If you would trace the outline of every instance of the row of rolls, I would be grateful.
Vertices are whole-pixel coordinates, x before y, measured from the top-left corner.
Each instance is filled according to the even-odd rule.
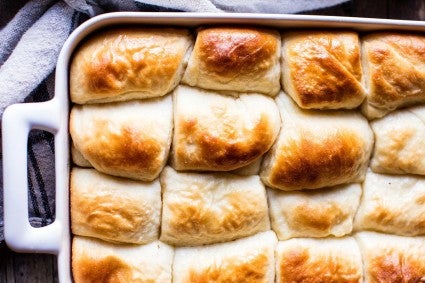
[[[425,117],[425,65],[425,35],[384,32],[361,35],[351,31],[293,31],[280,33],[271,29],[248,27],[206,27],[198,29],[195,39],[188,30],[120,27],[95,33],[77,49],[70,67],[70,97],[73,104],[70,116],[73,167],[70,179],[71,230],[74,235],[72,249],[73,276],[76,282],[380,282],[425,282]]]
[[[377,32],[359,36],[358,32],[348,31],[299,30],[279,32],[275,30],[243,27],[211,27],[198,29],[195,42],[189,30],[180,29],[127,27],[123,28],[111,28],[93,35],[86,40],[75,55],[70,70],[70,99],[77,104],[112,102],[163,96],[172,91],[179,83],[228,94],[241,93],[258,93],[274,97],[283,89],[302,109],[353,109],[360,106],[364,115],[370,119],[382,117],[398,108],[425,102],[425,91],[424,58],[425,40],[422,34],[391,32]]]
[[[273,231],[267,231],[230,242],[204,246],[188,247],[174,247],[159,241],[137,246],[117,245],[91,238],[75,236],[73,240],[73,250],[72,259],[74,279],[77,282],[182,282],[268,282],[336,282],[340,283],[363,282],[424,282],[424,237],[406,237],[368,232],[361,232],[351,236],[336,238],[296,238],[284,241],[278,241]]]
[[[188,246],[209,244],[233,240],[267,230],[274,229],[280,241],[296,237],[323,237],[332,236],[341,237],[354,231],[371,230],[405,236],[425,235],[424,224],[424,181],[407,176],[400,178],[393,177],[383,178],[381,174],[369,173],[363,185],[363,198],[361,185],[357,183],[346,184],[312,192],[306,191],[283,192],[268,188],[267,193],[258,176],[240,176],[224,173],[203,174],[197,173],[180,173],[168,166],[163,172],[159,181],[144,183],[104,175],[92,169],[74,168],[71,177],[71,196],[72,230],[74,234],[93,237],[116,242],[140,244],[149,242],[157,239],[176,246]]]

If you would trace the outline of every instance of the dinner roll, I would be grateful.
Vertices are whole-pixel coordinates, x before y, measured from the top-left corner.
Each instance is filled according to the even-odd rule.
[[[358,184],[349,184],[313,191],[300,191],[286,192],[278,190],[268,189],[267,191],[270,208],[270,213],[272,228],[276,233],[280,241],[295,237],[326,237],[331,235],[339,237],[351,233],[353,225],[353,220],[360,201],[361,191],[361,186]]]
[[[172,263],[174,252],[172,247],[158,241],[145,245],[117,245],[90,238],[75,236],[72,243],[72,269],[74,283],[110,282],[118,283],[141,282],[172,283],[171,273]]]
[[[363,258],[364,265],[365,281],[369,283],[392,282],[425,282],[425,237],[406,237],[370,232],[362,232],[355,235],[359,245]]]
[[[375,144],[373,157],[371,163],[371,167],[374,172],[383,173],[406,174],[418,174],[425,175],[425,106],[418,106],[393,112],[385,117],[371,122],[371,126],[375,134]]]
[[[107,174],[146,181],[151,181],[157,177],[167,161],[172,137],[172,99],[170,95],[165,97],[140,101],[134,101],[115,103],[74,106],[71,111],[70,120],[70,132],[75,147],[90,164],[99,171]]]
[[[283,124],[278,139],[270,151],[264,158],[260,174],[263,182],[269,187],[284,190],[314,189],[347,183],[362,181],[366,172],[373,144],[373,134],[365,118],[359,113],[352,111],[339,111],[305,110],[298,108],[289,97],[281,93],[276,100],[281,113]]]
[[[278,242],[276,251],[276,283],[310,282],[345,283],[358,283],[362,282],[362,276],[363,272],[361,255],[356,242],[353,238],[349,237],[343,238],[311,239],[306,238],[294,239]]]
[[[185,65],[185,57],[192,43],[192,38],[188,31],[183,29],[162,29],[130,27],[132,28],[115,28],[98,32],[83,43],[77,50],[73,58],[70,69],[70,97],[72,102],[81,104],[117,101],[126,101],[132,99],[141,99],[162,96],[173,90],[179,82],[183,74]]]
[[[383,32],[370,34],[362,38],[362,58],[368,90],[368,95],[362,108],[363,113],[370,119],[382,117],[388,113],[400,107],[421,103],[425,102],[425,35],[390,32]]]
[[[158,181],[149,183],[139,182],[107,175],[100,173],[93,169],[89,169],[73,168],[71,172],[70,185],[70,201],[71,223],[72,232],[76,235],[94,237],[113,242],[135,243],[139,244],[151,242],[158,239],[161,214],[161,189]]]
[[[363,195],[359,209],[355,218],[355,228],[357,231],[366,230],[371,230],[394,234],[409,236],[421,235],[425,235],[425,176],[403,175],[387,175],[374,173],[369,171],[366,176],[363,186]]]
[[[285,92],[291,96],[300,107],[308,109],[324,109],[355,108],[360,105],[366,96],[364,86],[362,85],[363,79],[360,55],[360,45],[358,36],[356,32],[346,31],[295,31],[291,32],[284,32],[282,36],[282,82]]]
[[[240,27],[211,27],[200,29],[198,32],[194,48],[189,60],[187,68],[182,81],[191,86],[195,86],[206,89],[230,92],[252,92],[265,94],[273,96],[279,92],[280,86],[279,77],[280,79],[280,37],[277,31],[258,28]]]
[[[173,168],[179,170],[216,171],[226,171],[241,168],[259,159],[272,145],[278,134],[280,126],[280,118],[276,104],[271,98],[257,94],[242,94],[236,97],[221,95],[217,93],[184,86],[179,86],[174,93],[174,129],[173,146],[171,160]]]
[[[274,257],[274,252],[277,241],[275,234],[270,231],[257,234],[253,236],[225,243],[195,247],[176,248],[173,266],[173,283],[202,282],[238,282],[251,283],[258,282],[273,283],[275,278]]]
[[[161,235],[160,239],[167,243],[180,246],[187,246],[200,245],[228,241],[254,234],[261,231],[269,230],[270,226],[265,189],[258,176],[250,176],[246,177],[238,176],[227,173],[184,173],[178,172],[167,166],[161,175],[160,180],[162,188],[163,206],[162,212]]]

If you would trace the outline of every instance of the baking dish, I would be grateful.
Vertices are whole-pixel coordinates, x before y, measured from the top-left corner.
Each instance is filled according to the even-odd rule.
[[[68,122],[69,113],[68,76],[69,64],[74,50],[85,37],[99,29],[114,25],[130,25],[181,26],[195,28],[200,25],[225,24],[233,25],[238,24],[258,25],[280,29],[313,28],[339,28],[356,30],[363,32],[381,30],[402,30],[420,32],[425,31],[425,22],[409,21],[300,15],[248,14],[155,13],[120,12],[107,14],[96,17],[84,23],[72,33],[64,45],[60,54],[56,68],[56,78],[55,95],[53,99],[48,102],[13,105],[6,110],[3,117],[3,140],[4,196],[5,239],[9,247],[18,252],[33,252],[54,254],[58,256],[58,263],[59,281],[64,282],[71,282],[70,247],[69,202],[68,197],[69,172],[70,168]],[[27,168],[27,160],[26,153],[28,134],[31,129],[42,129],[53,133],[55,137],[56,210],[55,222],[45,227],[39,228],[32,227],[28,221],[27,172],[21,168]]]

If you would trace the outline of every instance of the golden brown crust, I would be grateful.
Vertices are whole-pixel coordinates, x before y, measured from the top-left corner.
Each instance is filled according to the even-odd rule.
[[[362,85],[362,70],[360,60],[360,46],[357,33],[349,32],[307,31],[299,31],[295,32],[284,33],[282,37],[283,45],[283,85],[285,90],[297,103],[300,107],[305,108],[333,109],[340,108],[354,108],[360,105],[365,96],[365,91]]]
[[[145,245],[137,245],[113,244],[90,238],[74,236],[72,243],[72,255],[71,260],[73,279],[75,283],[113,283],[117,282],[154,283],[167,283],[171,282],[172,257],[174,253],[173,248],[158,241]]]
[[[369,91],[368,97],[362,109],[368,118],[375,118],[383,116],[397,108],[417,103],[425,103],[425,37],[421,35],[411,34],[387,33],[381,33],[371,34],[363,38],[363,56],[368,75],[367,79]]]
[[[160,157],[160,153],[161,147],[159,143],[152,139],[141,139],[142,133],[136,131],[128,127],[121,128],[120,132],[111,132],[104,121],[95,121],[94,130],[91,141],[87,143],[84,149],[84,155],[89,156],[93,163],[99,164],[103,167],[109,168],[109,170],[118,170],[124,166],[128,172],[149,172],[157,170],[161,162]]]
[[[90,134],[90,138],[86,138],[84,145],[79,145],[81,149],[81,153],[99,170],[103,172],[112,172],[110,171],[121,172],[116,175],[143,179],[146,180],[151,179],[151,177],[145,177],[146,173],[151,172],[156,172],[163,162],[161,155],[161,145],[153,139],[143,138],[144,134],[134,129],[125,126],[121,128],[119,132],[114,132],[110,130],[110,125],[105,121],[98,120],[94,122],[93,132]],[[73,114],[71,114],[71,125],[73,122]]]
[[[369,213],[364,220],[370,223],[375,223],[377,228],[371,227],[364,227],[373,230],[387,230],[394,233],[404,235],[413,235],[422,234],[425,230],[425,217],[415,219],[411,219],[410,223],[407,219],[400,218],[400,210],[394,211],[389,207],[384,206],[382,203],[381,206],[377,206],[374,210]],[[425,195],[424,195],[419,198],[420,201]],[[400,229],[394,228],[398,226]],[[419,205],[421,203],[415,202]],[[387,227],[386,229],[381,227]]]
[[[279,82],[279,78],[280,72],[278,67],[279,63],[280,39],[277,32],[258,28],[230,27],[214,27],[199,30],[193,52],[186,73],[182,81],[192,86],[197,86],[208,89],[233,91],[238,92],[258,92],[273,95],[277,93],[280,87]]]
[[[274,168],[269,177],[269,183],[275,187],[284,188],[287,190],[303,188],[319,188],[325,185],[335,185],[339,183],[344,183],[344,180],[348,180],[357,175],[360,166],[364,159],[364,142],[358,135],[348,132],[337,132],[333,135],[321,140],[316,141],[314,136],[307,132],[305,132],[299,135],[298,139],[290,139],[279,147],[276,160],[273,166]]]
[[[353,219],[359,205],[361,193],[361,186],[358,184],[350,184],[312,191],[297,191],[287,192],[279,190],[269,189],[267,192],[268,196],[272,228],[276,233],[280,241],[296,237],[326,237],[331,235],[340,237],[351,233],[353,225]]]
[[[235,131],[224,131],[224,135],[211,135],[196,118],[183,121],[176,130],[185,140],[189,140],[198,146],[199,153],[195,157],[187,152],[186,147],[180,147],[175,150],[175,158],[181,164],[185,164],[187,169],[191,168],[202,170],[212,169],[218,171],[227,171],[240,168],[254,161],[269,149],[275,136],[273,134],[268,117],[262,116],[251,132],[249,140],[235,141]]]
[[[306,227],[317,230],[322,231],[328,231],[332,227],[340,223],[348,217],[347,213],[342,210],[340,206],[334,203],[328,203],[321,206],[323,207],[318,207],[312,206],[308,204],[302,204],[299,206],[297,206],[293,213],[291,221],[288,222],[290,228],[294,229],[302,227]]]
[[[145,220],[149,218],[149,211],[140,211],[140,203],[130,203],[124,199],[117,199],[116,195],[114,200],[118,203],[125,204],[125,209],[115,205],[111,206],[110,201],[111,195],[94,197],[90,198],[85,194],[85,198],[79,197],[74,197],[71,199],[72,207],[74,212],[72,219],[73,227],[80,225],[85,225],[90,226],[92,233],[100,235],[105,238],[112,238],[125,234],[131,234],[135,233],[146,226]],[[76,212],[77,208],[79,216],[84,215],[85,217],[81,217],[77,221]],[[71,186],[71,195],[75,190]],[[78,234],[76,227],[73,232]]]
[[[272,99],[258,94],[244,94],[237,97],[224,96],[216,93],[183,86],[179,86],[174,93],[174,131],[172,157],[172,166],[178,170],[228,171],[243,167],[259,159],[272,145],[278,133],[280,126],[280,120],[278,110]],[[191,105],[198,105],[192,108]]]
[[[73,260],[73,268],[74,272],[73,274],[75,282],[80,283],[118,283],[122,282],[123,283],[130,282],[132,278],[131,275],[131,267],[119,258],[112,256],[110,256],[96,260],[94,260],[90,257],[83,255],[77,260]]]
[[[349,260],[337,259],[339,260],[328,259],[326,255],[321,258],[315,258],[313,262],[309,262],[310,256],[308,250],[304,250],[296,249],[287,254],[284,259],[280,263],[280,272],[283,276],[280,282],[297,282],[314,283],[327,282],[344,283],[342,282],[351,283],[359,282],[361,276],[359,276],[358,267],[352,266]]]
[[[266,72],[270,65],[265,63],[276,53],[277,48],[275,38],[263,30],[255,29],[229,28],[219,27],[217,28],[211,28],[200,30],[197,37],[197,43],[196,47],[199,52],[199,60],[201,60],[206,70],[222,77],[228,77],[232,78],[235,74],[242,75],[246,75],[252,72]]]
[[[134,243],[140,244],[150,242],[158,238],[160,222],[161,202],[159,182],[149,183],[149,184],[113,177],[99,173],[93,169],[85,169],[73,168],[70,180],[70,200],[71,222],[72,232],[77,235],[93,237],[115,242]]]
[[[173,282],[178,283],[195,282],[199,283],[216,282],[255,282],[270,283],[274,281],[275,268],[274,267],[274,252],[277,240],[273,232],[267,231],[237,240],[231,242],[195,247],[181,248],[177,248],[174,259],[173,272]]]
[[[166,167],[160,177],[162,188],[163,203],[161,233],[161,241],[180,246],[189,246],[207,244],[228,241],[247,236],[270,229],[267,202],[264,187],[258,176],[243,177],[225,173],[211,174],[188,173],[176,172],[172,168]]]
[[[86,103],[120,101],[131,99],[161,96],[171,91],[178,83],[182,75],[184,60],[185,55],[191,43],[191,38],[187,30],[165,29],[119,28],[97,33],[82,45],[77,51],[71,64],[70,77],[70,90],[71,100],[76,103]]]
[[[90,164],[99,171],[111,175],[146,181],[151,181],[157,177],[166,162],[171,144],[172,126],[172,106],[171,97],[141,101],[134,101],[110,104],[87,105],[81,106],[76,104],[71,111],[70,120],[70,131],[75,147]]]
[[[195,283],[224,282],[240,282],[243,278],[243,282],[249,283],[266,282],[265,280],[268,266],[270,264],[267,255],[263,254],[257,254],[246,259],[242,259],[238,257],[225,259],[220,262],[220,265],[213,265],[201,270],[191,270],[188,276],[189,280],[188,282]]]
[[[385,234],[366,232],[361,232],[356,235],[363,257],[365,273],[365,281],[372,283],[395,282],[410,282],[414,283],[425,282],[425,254],[423,253],[425,246],[425,237],[403,237]]]
[[[315,189],[353,182],[363,181],[365,175],[373,145],[373,133],[364,117],[355,111],[307,110],[299,108],[287,94],[281,93],[276,100],[279,108],[282,121],[282,127],[277,140],[271,149],[264,158],[260,174],[262,180],[267,186],[278,189],[286,190]]]
[[[181,235],[186,234],[195,236],[204,233],[211,236],[216,236],[220,234],[231,233],[239,232],[243,229],[253,229],[249,226],[257,226],[259,222],[268,221],[267,216],[267,211],[260,202],[252,199],[247,203],[244,197],[235,193],[229,193],[226,197],[227,201],[222,208],[216,206],[214,209],[207,209],[210,202],[199,200],[199,197],[194,197],[186,203],[184,201],[168,204],[168,207],[172,216],[169,221],[172,234],[177,235]],[[227,238],[227,235],[222,235],[222,238],[215,240],[220,242]],[[193,244],[195,240],[189,241],[188,244]],[[207,241],[206,237],[200,240]],[[223,211],[227,215],[222,215]]]
[[[345,239],[342,240],[338,239],[333,239],[317,240],[299,239],[294,239],[287,242],[279,242],[277,252],[277,272],[278,276],[277,281],[279,283],[293,282],[316,283],[324,282],[345,283],[357,283],[362,281],[362,273],[361,258],[354,240],[349,241]],[[335,247],[332,246],[332,242],[335,242]]]
[[[407,258],[397,252],[392,252],[387,251],[388,253],[384,255],[379,255],[370,260],[367,271],[370,275],[370,283],[379,282],[410,282],[414,283],[419,282],[425,282],[425,267],[423,261],[412,258]]]

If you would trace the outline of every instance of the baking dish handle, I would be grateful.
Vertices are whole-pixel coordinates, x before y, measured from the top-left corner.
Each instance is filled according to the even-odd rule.
[[[31,129],[39,129],[51,132],[56,135],[60,119],[53,100],[40,103],[34,103],[18,104],[8,107],[4,113],[2,122],[3,148],[4,210],[5,239],[8,246],[12,249],[19,252],[35,252],[56,254],[59,250],[60,246],[60,238],[61,234],[59,221],[55,221],[51,224],[45,227],[37,228],[31,226],[28,217],[28,206],[27,151],[28,135]]]

